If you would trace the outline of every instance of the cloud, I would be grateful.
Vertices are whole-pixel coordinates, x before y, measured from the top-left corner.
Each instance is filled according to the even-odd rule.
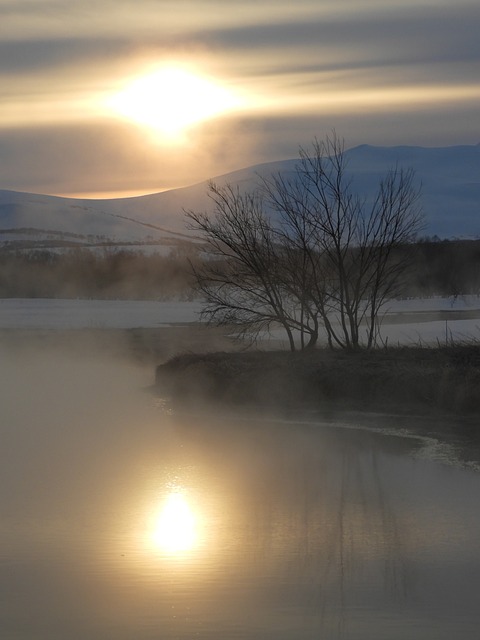
[[[374,112],[367,108],[354,111],[299,114],[251,115],[206,123],[193,134],[190,143],[184,147],[167,147],[155,143],[145,130],[120,122],[101,122],[64,126],[54,126],[25,129],[0,130],[0,188],[51,194],[71,194],[87,196],[104,192],[113,193],[154,192],[195,183],[250,165],[274,160],[297,157],[299,146],[309,146],[315,136],[322,138],[334,128],[345,138],[348,147],[364,143],[383,145],[407,144],[432,146],[455,144],[475,144],[479,138],[472,139],[471,132],[478,124],[478,107],[476,102],[468,106],[451,108],[447,105],[411,111],[396,109]]]
[[[297,0],[170,0],[0,0],[0,135],[1,187],[59,193],[124,189],[154,190],[189,183],[257,162],[295,155],[298,146],[335,128],[351,143],[395,144],[407,141],[412,144],[473,143],[478,137],[478,86],[480,7],[477,1],[417,0]],[[113,120],[103,107],[106,96],[119,90],[126,82],[168,59],[184,62],[248,97],[250,106],[235,117],[205,123],[192,134],[190,145],[167,149],[152,143],[149,130]]]
[[[86,63],[92,64],[99,60],[105,61],[109,59],[114,60],[119,56],[128,56],[132,51],[132,46],[127,42],[119,38],[106,40],[90,38],[74,39],[59,38],[52,40],[35,40],[31,39],[12,41],[0,41],[0,74],[16,74],[47,71],[59,67],[66,67]]]
[[[406,9],[389,5],[389,10],[359,11],[338,17],[318,16],[313,19],[289,22],[273,21],[269,24],[248,25],[198,34],[211,44],[227,52],[251,51],[260,53],[272,50],[277,54],[277,64],[284,64],[279,52],[283,51],[283,59],[289,61],[292,54],[296,62],[299,56],[305,60],[314,61],[324,68],[332,68],[340,64],[358,66],[364,63],[370,67],[375,60],[378,66],[383,67],[390,64],[409,63],[417,64],[449,60],[478,60],[480,56],[480,46],[478,40],[478,27],[480,23],[480,6],[433,8],[423,7]],[[309,55],[305,58],[306,50]]]
[[[161,146],[143,129],[120,122],[96,122],[65,126],[58,125],[0,130],[0,188],[51,194],[86,194],[106,192],[154,192],[195,183],[249,164],[254,156],[256,127],[247,122],[226,120],[222,122],[210,123],[193,134],[189,144],[182,147]]]
[[[118,125],[86,124],[66,127],[56,126],[25,129],[15,129],[0,131],[0,161],[3,167],[0,187],[18,190],[32,190],[50,193],[81,191],[119,190],[145,186],[156,176],[160,190],[163,171],[167,180],[174,178],[168,170],[168,164],[153,154],[144,152],[145,144],[135,136],[136,131]]]
[[[264,3],[242,1],[225,4],[216,0],[189,1],[115,0],[75,3],[64,1],[42,3],[41,14],[36,3],[18,3],[25,22],[36,26],[35,36],[22,37],[20,28],[2,39],[0,63],[12,71],[16,59],[20,68],[64,61],[91,59],[101,56],[128,55],[133,50],[176,48],[188,46],[204,46],[229,58],[242,54],[262,64],[262,56],[272,51],[279,67],[292,59],[312,60],[321,65],[372,65],[374,61],[380,66],[454,60],[479,60],[478,27],[480,23],[480,7],[475,3],[456,3],[454,7],[439,2],[425,2],[412,7],[409,3],[342,2],[342,9],[332,10],[332,3],[302,0],[292,8],[291,3],[279,1]],[[49,28],[42,26],[46,14],[53,21]],[[3,4],[3,13],[13,13],[12,3],[8,12]]]

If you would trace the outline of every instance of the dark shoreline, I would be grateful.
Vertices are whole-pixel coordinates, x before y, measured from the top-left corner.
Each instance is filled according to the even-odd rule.
[[[285,420],[293,424],[305,422],[313,425],[344,422],[353,425],[384,430],[386,423],[400,436],[405,433],[438,439],[459,446],[462,451],[461,459],[480,461],[480,343],[446,347],[401,347],[351,353],[321,349],[308,353],[294,353],[273,350],[257,351],[239,351],[242,345],[230,339],[223,329],[199,325],[175,326],[153,329],[112,330],[108,329],[59,330],[45,329],[0,330],[0,347],[28,356],[32,348],[48,355],[53,351],[97,358],[114,358],[136,364],[157,375],[148,391],[166,401],[177,413],[221,415],[261,419]]]
[[[318,350],[308,353],[295,353],[270,351],[194,353],[177,355],[156,368],[155,393],[170,398],[173,406],[184,408],[202,406],[241,411],[255,411],[281,416],[316,416],[327,419],[344,414],[367,413],[395,415],[408,421],[416,417],[432,421],[432,431],[444,430],[440,424],[461,423],[464,434],[480,440],[480,345],[471,345],[431,348],[414,347],[396,348],[351,353],[325,350]]]
[[[409,430],[411,421],[421,421],[425,435],[452,434],[480,442],[480,343],[438,347],[396,347],[351,353],[321,349],[306,353],[294,353],[272,350],[270,343],[265,351],[239,351],[241,345],[228,337],[224,329],[199,325],[173,326],[154,329],[113,330],[109,329],[59,330],[38,329],[26,330],[13,329],[0,331],[0,347],[28,354],[32,348],[48,352],[54,350],[98,357],[114,357],[145,366],[156,373],[151,390],[158,396],[169,399],[176,410],[197,411],[204,409],[299,420],[362,419],[383,421],[386,415]]]

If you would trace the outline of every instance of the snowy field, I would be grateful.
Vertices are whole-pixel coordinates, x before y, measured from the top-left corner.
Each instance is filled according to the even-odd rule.
[[[201,307],[200,302],[170,302],[115,300],[46,299],[0,299],[0,329],[56,329],[60,330],[79,329],[111,329],[154,328],[198,322],[198,317]]]
[[[166,302],[148,301],[53,299],[13,299],[0,299],[0,329],[40,330],[115,329],[178,327],[198,322],[202,303],[174,301]],[[459,341],[475,339],[480,341],[480,295],[454,299],[442,298],[395,300],[390,303],[382,325],[381,335],[383,340],[388,340],[388,344],[433,344],[453,340]],[[278,333],[274,338],[282,340],[282,334]]]

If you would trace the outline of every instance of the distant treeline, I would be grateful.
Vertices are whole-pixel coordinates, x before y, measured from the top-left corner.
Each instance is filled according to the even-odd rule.
[[[0,297],[88,298],[111,299],[167,299],[180,296],[186,299],[194,294],[194,279],[192,275],[192,263],[198,265],[201,259],[198,245],[190,245],[186,243],[184,247],[170,251],[169,255],[147,254],[132,250],[106,248],[102,251],[93,251],[86,249],[72,249],[61,253],[47,250],[15,251],[0,251]],[[404,295],[424,297],[435,295],[454,297],[470,294],[480,295],[480,240],[448,240],[424,239],[412,246],[396,249],[414,252],[413,265],[404,284]]]
[[[147,254],[132,250],[105,248],[104,250],[72,249],[59,252],[49,250],[11,251],[0,252],[0,297],[59,298],[135,299],[142,300],[192,296],[193,288],[191,270],[191,263],[197,259],[195,249],[187,247],[169,251],[169,255],[162,255],[157,253]]]
[[[455,297],[461,295],[473,294],[480,295],[480,240],[444,240],[426,239],[415,244],[415,256],[412,269],[409,275],[409,280],[406,284],[407,292],[413,295],[423,296],[438,295]]]

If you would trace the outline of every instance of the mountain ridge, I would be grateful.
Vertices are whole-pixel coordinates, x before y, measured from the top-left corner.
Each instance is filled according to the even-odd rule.
[[[22,229],[30,229],[29,246],[33,243],[31,230],[37,229],[39,234],[39,246],[48,247],[47,233],[73,234],[79,236],[77,246],[91,245],[96,237],[99,244],[126,244],[130,246],[157,246],[160,251],[196,238],[186,227],[183,212],[187,210],[211,211],[212,203],[208,196],[208,180],[187,186],[166,191],[125,198],[107,199],[82,199],[0,189],[0,246],[20,247],[22,242]],[[445,147],[426,147],[403,145],[387,147],[364,144],[346,150],[347,166],[353,180],[353,188],[361,194],[370,194],[388,169],[397,166],[413,169],[422,188],[422,204],[426,220],[425,235],[446,238],[475,238],[480,236],[480,144]],[[249,166],[212,178],[215,183],[239,185],[243,189],[253,189],[259,177],[280,173],[285,174],[294,170],[299,159],[286,159]],[[12,234],[16,229],[18,237],[12,245]]]

